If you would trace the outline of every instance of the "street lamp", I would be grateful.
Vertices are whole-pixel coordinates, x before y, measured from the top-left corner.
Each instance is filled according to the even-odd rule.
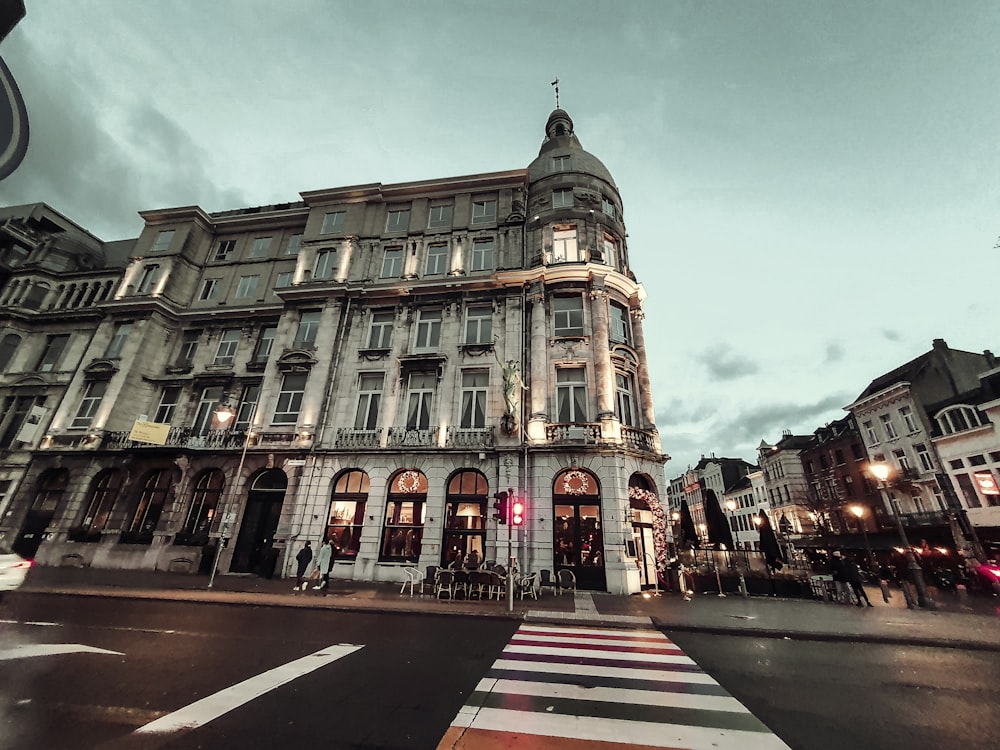
[[[244,439],[240,459],[232,484],[229,500],[234,500],[236,491],[236,487],[243,470],[248,446],[251,439],[253,422],[257,404],[253,403],[249,416],[248,426]],[[227,514],[223,514],[220,523],[220,534],[217,544],[207,588],[212,590],[220,558],[223,544],[229,525]],[[214,415],[219,424],[225,427],[237,414],[236,410],[225,400],[216,408]],[[232,504],[227,501],[223,506],[229,508]]]
[[[859,504],[852,504],[849,508],[850,512],[857,517],[862,529],[865,547],[872,573],[878,575],[877,564],[872,551],[867,533],[866,524],[864,519],[865,507]]]
[[[909,575],[916,587],[919,606],[931,609],[935,608],[935,603],[928,595],[922,570],[914,554],[904,528],[900,514],[898,501],[891,491],[887,482],[891,470],[888,464],[881,462],[870,462],[868,471],[878,480],[880,493],[884,493],[888,496],[890,508],[894,516],[907,559]]]
[[[748,597],[748,593],[745,580],[743,567],[737,554],[737,567],[739,579],[739,583],[740,591],[744,597]],[[730,512],[732,520],[735,520],[735,511],[737,507],[737,503],[734,499],[730,498],[725,501],[725,506]],[[734,541],[734,552],[739,552],[739,545],[736,539],[738,533],[736,529],[736,524],[731,521],[730,525],[733,533]]]

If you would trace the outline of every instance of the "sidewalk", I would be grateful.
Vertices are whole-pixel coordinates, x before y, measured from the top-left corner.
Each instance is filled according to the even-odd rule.
[[[537,622],[567,622],[608,627],[660,627],[667,630],[765,637],[935,646],[1000,651],[1000,599],[976,595],[963,602],[954,595],[942,594],[937,610],[907,610],[898,591],[886,605],[877,589],[868,591],[874,605],[873,609],[809,600],[698,594],[689,603],[677,594],[619,596],[598,592],[557,595],[542,593],[538,599],[515,600],[513,612],[508,611],[506,601],[439,601],[430,593],[400,593],[401,583],[371,583],[331,579],[331,589],[326,597],[311,589],[293,593],[294,580],[218,574],[210,591],[207,577],[163,572],[37,566],[20,591],[102,597],[207,602],[237,605],[296,607],[365,612],[395,612],[498,617]]]

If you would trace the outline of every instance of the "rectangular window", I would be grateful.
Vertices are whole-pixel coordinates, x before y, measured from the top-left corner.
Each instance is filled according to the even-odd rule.
[[[229,329],[223,332],[213,363],[214,366],[225,367],[232,367],[239,341],[241,332],[240,329]]]
[[[166,230],[158,232],[152,248],[152,252],[160,252],[168,250],[176,233],[175,230]]]
[[[609,335],[612,342],[630,344],[629,327],[629,315],[627,310],[623,306],[613,303],[610,306]]]
[[[986,465],[986,460],[984,454],[980,454],[974,455],[968,457],[969,466],[973,467],[978,466],[982,466]]]
[[[561,188],[553,191],[552,198],[552,208],[572,208],[574,200],[574,193],[572,188]]]
[[[293,272],[289,271],[278,273],[276,279],[274,287],[276,289],[286,288],[292,286],[293,282]]]
[[[429,428],[432,402],[436,381],[436,375],[432,373],[412,373],[409,378],[408,389],[408,408],[406,425],[407,429],[418,429],[425,430]]]
[[[381,273],[381,278],[396,278],[400,277],[402,273],[403,253],[402,248],[387,248],[384,255]]]
[[[155,287],[160,277],[160,266],[155,264],[144,266],[137,288],[137,293],[145,295],[151,293]]]
[[[255,238],[249,257],[252,258],[261,258],[269,256],[272,244],[272,237],[268,236]]]
[[[486,408],[489,376],[487,372],[477,371],[473,372],[463,372],[462,377],[461,408],[461,416],[460,427],[465,428],[482,428],[486,426]]]
[[[635,404],[631,376],[621,373],[616,373],[616,403],[618,411],[618,417],[622,424],[632,426],[636,424],[635,417]]]
[[[616,218],[616,208],[613,202],[610,201],[606,196],[602,196],[602,212],[606,215],[611,218]]]
[[[391,335],[394,324],[394,312],[391,310],[373,311],[369,330],[368,343],[368,349],[388,349],[391,345]]]
[[[360,430],[377,430],[381,396],[383,385],[383,373],[366,373],[359,376],[359,398],[354,428]]]
[[[898,449],[893,451],[893,454],[901,470],[904,471],[910,469],[908,458],[904,450]]]
[[[229,261],[235,251],[236,244],[236,240],[222,240],[216,248],[216,253],[214,259],[216,261]]]
[[[492,223],[496,221],[497,204],[496,200],[478,200],[473,202],[472,207],[472,224]]]
[[[58,334],[47,336],[46,343],[41,356],[35,369],[41,372],[51,372],[57,369],[64,350],[69,340],[69,334]]]
[[[865,421],[862,426],[866,434],[868,446],[874,446],[879,443],[879,439],[872,421]]]
[[[217,299],[219,291],[219,287],[220,279],[214,278],[207,278],[203,280],[201,289],[199,293],[199,300],[204,301]]]
[[[338,211],[334,212],[325,213],[320,234],[328,234],[342,232],[344,229],[346,218],[346,211]]]
[[[436,351],[439,345],[442,321],[442,310],[419,310],[416,332],[416,336],[414,348],[419,351]]]
[[[181,390],[179,387],[164,387],[162,391],[153,421],[162,424],[171,424],[180,398]]]
[[[244,276],[240,277],[236,294],[236,298],[249,298],[256,297],[259,280],[260,277],[256,275]]]
[[[925,444],[915,444],[914,448],[917,454],[922,471],[933,471],[934,467],[932,458]]]
[[[429,210],[428,221],[428,228],[446,228],[451,226],[452,220],[453,206],[449,204],[447,205],[441,205],[431,206]]]
[[[904,422],[905,428],[907,433],[910,434],[917,432],[918,430],[912,409],[910,406],[902,406],[898,411]]]
[[[78,411],[70,426],[74,429],[85,429],[90,427],[94,417],[107,389],[108,381],[95,381],[88,384]]]
[[[955,475],[959,488],[966,502],[966,506],[970,508],[978,508],[982,507],[982,503],[979,497],[971,478],[968,474],[963,473]]]
[[[303,399],[307,376],[303,374],[288,374],[283,377],[281,388],[279,392],[273,420],[274,424],[293,424],[297,421]]]
[[[132,327],[132,323],[122,323],[117,326],[114,334],[104,354],[104,358],[112,359],[119,358],[126,343]]]
[[[492,343],[492,307],[488,305],[482,306],[470,306],[466,313],[465,344],[487,344]]]
[[[184,331],[180,349],[175,363],[175,367],[187,369],[193,365],[201,333],[199,330]]]
[[[267,362],[271,354],[277,330],[277,326],[265,326],[260,332],[253,355],[253,362],[257,364],[262,364]]]
[[[427,263],[425,275],[442,275],[448,272],[448,261],[449,253],[447,245],[432,245],[428,247]]]
[[[561,156],[556,156],[552,157],[552,171],[557,172],[568,171],[570,168],[570,156],[565,155]]]
[[[300,316],[299,324],[294,342],[294,348],[312,348],[315,344],[318,332],[321,315],[321,311],[303,311]]]
[[[618,262],[618,253],[616,241],[608,235],[604,235],[601,245],[604,264],[613,267],[617,268]]]
[[[886,414],[878,416],[882,424],[888,439],[890,440],[896,438],[897,435],[890,415]]]
[[[409,222],[409,208],[405,209],[390,209],[387,214],[386,226],[385,230],[387,233],[394,232],[403,232],[407,231]]]
[[[581,259],[577,239],[576,228],[571,229],[555,230],[553,233],[552,263],[575,262],[579,262]]]
[[[294,234],[289,237],[286,247],[285,255],[298,255],[301,249],[302,234]]]
[[[571,297],[556,297],[552,299],[554,324],[554,332],[556,336],[583,336],[583,301],[581,296],[573,296]]]
[[[321,250],[317,255],[317,259],[315,269],[313,276],[314,279],[329,279],[333,278],[337,263],[337,251],[334,249]]]
[[[240,400],[233,429],[242,430],[246,430],[250,428],[253,417],[255,413],[260,393],[260,384],[252,384],[246,386]]]
[[[584,368],[558,368],[557,373],[556,393],[558,421],[562,423],[587,422],[587,386]]]
[[[494,241],[491,239],[482,239],[473,241],[471,271],[492,270],[494,266]]]

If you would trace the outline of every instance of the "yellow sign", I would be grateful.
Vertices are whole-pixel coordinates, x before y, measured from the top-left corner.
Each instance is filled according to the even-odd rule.
[[[162,445],[166,444],[170,428],[170,424],[165,424],[136,420],[130,433],[129,439],[136,442],[141,442]]]

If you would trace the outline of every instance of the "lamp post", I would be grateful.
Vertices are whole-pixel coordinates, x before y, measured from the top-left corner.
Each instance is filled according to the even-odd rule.
[[[236,487],[242,473],[248,447],[252,434],[253,421],[256,410],[256,402],[251,408],[247,430],[243,443],[239,463],[232,484],[229,501],[235,497]],[[220,522],[220,531],[207,588],[212,590],[223,546],[229,524],[224,513]],[[214,414],[218,422],[224,426],[236,416],[236,410],[225,401],[217,407]],[[224,506],[228,507],[232,504],[227,501]]]
[[[737,535],[736,524],[732,522],[735,520],[735,511],[737,507],[737,503],[734,499],[730,498],[725,501],[725,506],[730,512],[730,524],[734,541],[734,554],[739,552],[739,544],[736,540]],[[743,567],[737,554],[736,563],[739,579],[739,586],[741,594],[746,598],[748,595]]]
[[[870,462],[868,471],[878,480],[880,493],[884,493],[888,496],[890,508],[893,514],[908,563],[908,572],[917,590],[918,606],[925,608],[932,609],[936,606],[934,602],[928,595],[922,569],[917,561],[905,531],[899,511],[898,502],[890,489],[887,481],[891,471],[888,464],[880,462]]]
[[[850,512],[857,518],[862,529],[865,547],[872,573],[878,575],[877,564],[868,537],[865,520],[864,521],[865,507],[859,504],[854,504],[849,507]]]

